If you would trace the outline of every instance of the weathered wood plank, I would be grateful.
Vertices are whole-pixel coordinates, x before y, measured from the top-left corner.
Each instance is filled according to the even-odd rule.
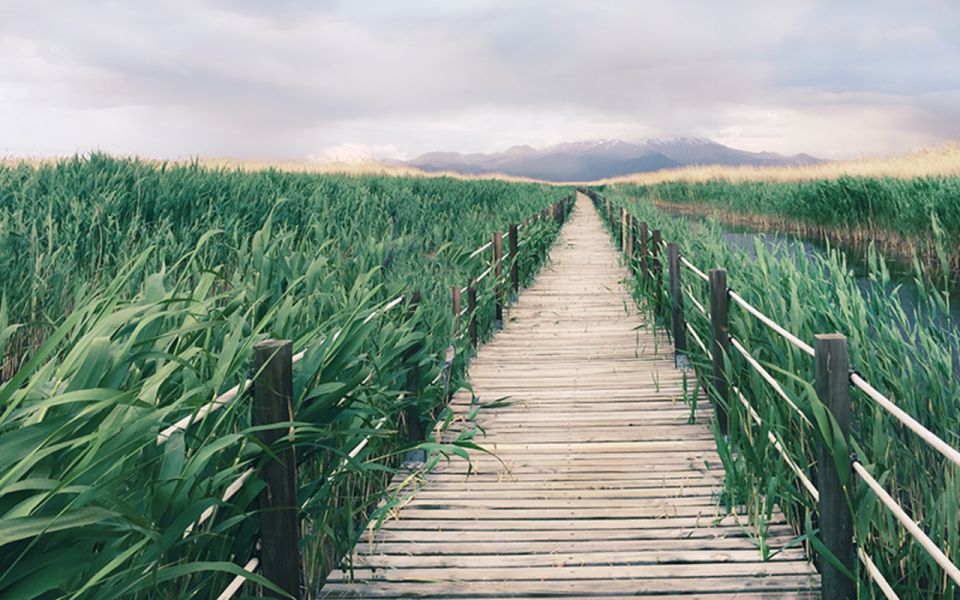
[[[332,573],[324,592],[329,598],[602,598],[613,600],[653,593],[661,598],[804,598],[816,596],[820,581],[799,547],[789,547],[764,562],[756,536],[743,514],[717,505],[724,475],[709,424],[714,412],[693,378],[676,370],[667,334],[649,327],[620,283],[625,271],[591,207],[582,200],[551,255],[551,265],[504,315],[506,329],[480,350],[469,371],[473,390],[456,392],[451,405],[457,420],[446,436],[473,433],[475,441],[495,455],[472,451],[470,468],[462,461],[442,464],[428,476],[423,487],[377,530],[369,532],[342,569]],[[769,548],[783,548],[797,538],[781,515],[775,514],[762,542]]]

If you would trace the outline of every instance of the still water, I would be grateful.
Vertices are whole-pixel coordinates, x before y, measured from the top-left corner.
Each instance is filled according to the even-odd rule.
[[[796,233],[763,231],[748,226],[719,223],[724,241],[733,249],[741,250],[751,256],[755,256],[757,243],[772,254],[795,256],[800,253],[811,261],[828,256],[831,247],[842,252],[846,257],[847,264],[862,292],[874,291],[882,285],[884,296],[895,296],[903,308],[911,327],[915,322],[920,292],[910,266],[900,261],[888,261],[887,266],[890,273],[890,282],[885,284],[869,279],[868,255],[861,249],[836,245],[828,246],[824,240],[801,236]],[[949,320],[945,313],[934,320],[938,326],[960,332],[960,295],[957,290],[951,290]],[[704,223],[707,218],[688,215],[681,215],[695,224]]]

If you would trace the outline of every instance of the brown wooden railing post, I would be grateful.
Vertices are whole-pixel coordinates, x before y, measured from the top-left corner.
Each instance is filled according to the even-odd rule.
[[[620,212],[620,251],[625,257],[627,254],[627,209],[621,207]]]
[[[454,329],[453,333],[454,337],[460,334],[461,326],[461,290],[460,286],[453,285],[452,288],[452,307],[454,319]]]
[[[662,265],[660,261],[661,249],[661,231],[655,228],[651,233],[650,247],[650,255],[653,284],[655,292],[655,313],[658,317],[662,317],[663,306],[661,304],[662,293],[663,289],[662,276]]]
[[[477,283],[476,279],[471,279],[468,286],[468,316],[470,317],[469,324],[469,337],[471,346],[474,350],[478,350],[478,325],[477,302]]]
[[[277,586],[295,598],[300,596],[300,564],[298,548],[299,528],[297,493],[296,458],[293,443],[281,450],[274,447],[277,440],[293,435],[289,426],[263,430],[256,433],[257,438],[275,453],[262,468],[260,475],[267,485],[259,495],[261,555],[262,574]],[[252,414],[252,425],[259,426],[293,422],[293,410],[292,343],[288,340],[266,340],[253,345],[253,367],[255,375]],[[265,588],[263,593],[272,597],[284,597]]]
[[[494,326],[498,329],[503,329],[503,273],[502,234],[498,232],[493,234],[492,248],[493,252],[492,261],[492,275],[494,279]]]
[[[634,257],[636,241],[636,224],[635,219],[632,214],[628,215],[627,228],[628,232],[627,239],[627,262],[628,268],[631,273],[635,272],[634,265]]]
[[[640,259],[641,277],[642,281],[646,282],[648,275],[648,261],[649,247],[648,224],[645,222],[640,222]]]
[[[672,330],[675,353],[675,367],[687,368],[685,324],[681,283],[681,274],[679,256],[679,249],[676,243],[667,243],[668,255],[669,283],[671,302],[671,316]]]
[[[509,247],[511,268],[510,269],[511,288],[514,295],[518,295],[519,291],[519,270],[518,247],[518,225],[512,223],[509,228]]]
[[[416,398],[419,392],[420,376],[420,371],[418,359],[422,346],[421,342],[417,342],[405,352],[404,361],[407,367],[406,385],[405,387],[408,397]],[[411,441],[424,441],[425,433],[419,412],[416,403],[409,403],[405,413],[405,419],[408,431],[408,436]],[[407,317],[411,322],[415,319],[421,297],[420,291],[416,290],[411,293],[407,311]]]
[[[729,427],[727,408],[729,404],[729,391],[725,368],[725,361],[729,348],[728,304],[729,298],[725,270],[712,268],[709,272],[710,294],[711,346],[712,362],[713,366],[712,381],[717,397],[715,408],[720,430],[722,434],[726,435]]]
[[[559,201],[553,205],[554,207],[554,219],[557,224],[562,226],[563,222],[563,211],[561,203]]]
[[[853,519],[848,501],[849,488],[845,490],[838,472],[838,466],[833,454],[824,442],[821,436],[818,446],[818,462],[819,520],[820,536],[827,549],[853,574],[855,565],[855,550],[853,534]],[[851,417],[849,381],[849,364],[847,338],[839,334],[821,334],[815,336],[815,351],[816,391],[819,398],[836,420],[848,449]],[[822,556],[819,561],[821,576],[821,597],[825,600],[852,600],[856,598],[856,582],[844,574]],[[846,478],[848,482],[853,481],[848,456],[843,456],[841,461],[847,471]]]

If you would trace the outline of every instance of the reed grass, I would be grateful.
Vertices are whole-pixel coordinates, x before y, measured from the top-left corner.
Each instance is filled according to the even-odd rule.
[[[717,222],[698,224],[660,210],[650,199],[612,190],[608,197],[663,233],[663,240],[677,242],[682,254],[701,269],[725,268],[730,288],[800,338],[812,344],[814,334],[840,332],[848,337],[852,367],[921,423],[954,447],[960,446],[960,414],[956,400],[960,395],[960,334],[950,315],[950,296],[945,279],[931,280],[916,261],[912,277],[920,293],[906,306],[885,262],[876,250],[870,251],[866,284],[855,277],[843,253],[834,248],[822,255],[811,255],[792,245],[769,247],[759,242],[746,250],[726,244]],[[781,440],[789,456],[816,482],[816,469],[832,467],[816,464],[817,440],[830,435],[816,418],[822,407],[813,389],[814,369],[811,359],[747,313],[730,304],[730,331],[776,378],[813,426],[808,426],[739,355],[729,356],[727,374],[761,416],[763,427],[755,426],[735,398],[728,407],[732,420],[729,436],[716,435],[727,473],[724,500],[730,508],[749,514],[758,531],[758,544],[769,557],[777,551],[765,543],[764,532],[774,506],[779,507],[798,532],[798,540],[818,553],[817,534],[818,508],[766,437],[769,430]],[[853,389],[852,452],[951,558],[960,555],[958,470],[869,399]],[[854,510],[856,538],[902,598],[953,598],[958,591],[953,583],[861,482],[850,490],[849,500]],[[664,289],[638,279],[633,284],[648,310],[670,306]],[[705,342],[710,340],[709,321],[686,299],[683,316]],[[692,339],[687,342],[703,387],[709,389],[710,360]],[[683,283],[703,305],[709,307],[706,284],[683,268]],[[860,572],[859,581],[862,597],[876,597],[878,592]],[[669,310],[659,314],[661,322],[669,321]]]
[[[624,188],[625,192],[650,198],[669,209],[707,214],[727,222],[743,222],[769,230],[797,232],[802,235],[856,247],[865,253],[872,243],[888,258],[906,261],[908,266],[916,257],[933,274],[954,274],[960,270],[960,245],[956,241],[960,235],[960,176],[949,177],[881,178],[841,176],[837,178],[795,182],[765,181],[729,181],[720,179],[697,182],[675,181],[646,186]]]
[[[469,252],[500,230],[557,200],[556,187],[499,182],[292,174],[160,165],[95,155],[38,166],[0,167],[0,263],[5,274],[0,319],[0,350],[7,366],[0,399],[0,596],[14,598],[215,598],[256,551],[260,481],[253,475],[229,501],[220,500],[227,486],[248,469],[256,469],[271,453],[256,442],[245,395],[160,445],[158,432],[249,377],[253,343],[268,338],[290,339],[307,354],[294,370],[294,434],[298,458],[305,592],[315,596],[328,570],[350,549],[370,520],[378,521],[404,496],[403,486],[387,493],[384,487],[410,448],[427,452],[427,468],[445,455],[463,455],[475,444],[467,437],[442,444],[407,439],[408,418],[444,423],[447,393],[463,384],[466,348],[455,336],[449,289],[481,271],[488,255],[469,259]],[[524,230],[523,277],[533,277],[558,229],[546,220]],[[415,288],[423,297],[414,316],[402,307],[370,320],[372,309]],[[446,380],[436,378],[451,343],[458,357]],[[269,584],[257,575],[248,575],[248,595]],[[371,441],[355,458],[347,454],[368,435]],[[211,507],[214,517],[183,535]],[[419,380],[408,390],[411,365],[418,365]],[[491,311],[486,287],[481,315]]]

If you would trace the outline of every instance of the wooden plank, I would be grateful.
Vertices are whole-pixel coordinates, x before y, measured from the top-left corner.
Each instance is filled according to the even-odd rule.
[[[451,405],[456,420],[444,439],[466,434],[492,454],[470,450],[470,464],[460,461],[441,464],[428,475],[417,494],[396,490],[406,501],[378,528],[368,530],[342,570],[335,571],[323,592],[329,597],[404,598],[623,598],[646,594],[675,598],[708,595],[712,598],[812,597],[818,593],[818,578],[781,514],[775,512],[762,542],[769,548],[787,548],[766,562],[742,506],[732,513],[718,504],[724,473],[709,424],[714,412],[708,402],[690,403],[695,393],[705,399],[694,378],[676,370],[669,335],[650,326],[620,283],[625,273],[595,214],[581,197],[546,270],[504,315],[504,331],[480,349],[469,370],[473,390],[454,393]],[[645,248],[641,243],[641,267],[646,267]]]
[[[806,575],[793,575],[746,577],[707,577],[691,578],[681,581],[673,578],[646,580],[579,580],[517,581],[505,582],[498,588],[488,585],[474,586],[472,596],[501,598],[505,596],[522,594],[535,595],[542,598],[549,594],[558,596],[578,593],[593,596],[604,594],[639,594],[686,593],[690,594],[750,591],[783,592],[807,591],[817,586],[815,576]],[[466,589],[472,589],[463,582],[379,582],[375,585],[334,583],[324,587],[327,594],[354,594],[328,597],[405,598],[453,597],[464,598]],[[482,589],[485,594],[477,595]]]

